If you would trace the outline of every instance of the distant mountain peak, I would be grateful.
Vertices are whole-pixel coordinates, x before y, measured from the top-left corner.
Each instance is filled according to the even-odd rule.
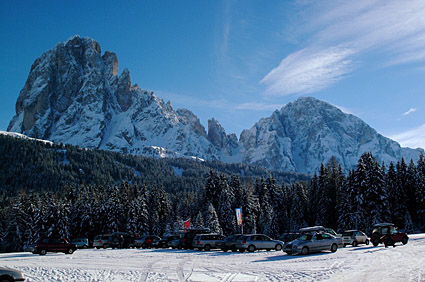
[[[358,118],[343,112],[330,104],[311,97],[302,97],[273,112],[270,117],[260,119],[251,129],[242,131],[239,141],[235,134],[228,134],[215,118],[208,120],[208,132],[202,125],[198,117],[189,110],[183,109],[174,110],[170,101],[166,103],[152,92],[142,89],[136,84],[132,84],[129,70],[125,69],[119,74],[117,54],[109,51],[102,54],[100,44],[91,38],[75,35],[45,52],[35,60],[25,84],[19,95],[16,105],[16,114],[9,124],[8,131],[18,132],[30,137],[77,145],[88,148],[96,148],[134,154],[166,157],[183,156],[211,160],[221,160],[227,162],[241,162],[263,166],[270,169],[304,172],[313,172],[319,168],[321,163],[335,157],[346,171],[354,166],[363,152],[369,151],[380,160],[385,162],[396,161],[402,157],[418,159],[421,150],[403,149],[396,142],[384,137]]]

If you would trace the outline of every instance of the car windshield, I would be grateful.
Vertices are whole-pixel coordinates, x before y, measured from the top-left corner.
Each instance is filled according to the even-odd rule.
[[[341,235],[344,236],[351,236],[352,234],[352,232],[345,232]]]
[[[305,234],[301,235],[298,239],[298,240],[305,241],[311,240],[313,236],[312,234]]]

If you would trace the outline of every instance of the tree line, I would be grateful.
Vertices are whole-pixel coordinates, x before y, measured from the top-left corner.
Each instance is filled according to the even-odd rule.
[[[321,225],[340,231],[357,228],[370,234],[373,224],[388,221],[409,232],[425,229],[425,163],[423,154],[415,164],[412,160],[408,165],[403,159],[396,163],[387,165],[380,163],[369,153],[364,153],[359,160],[356,168],[345,174],[334,158],[322,166],[310,179],[302,175],[292,174],[285,178],[282,174],[269,172],[247,175],[258,168],[234,165],[240,173],[235,173],[231,167],[217,162],[211,167],[182,160],[157,160],[137,157],[133,159],[121,154],[101,151],[90,151],[72,147],[49,148],[30,142],[30,146],[21,146],[29,159],[21,163],[21,169],[43,172],[44,178],[34,174],[34,178],[49,184],[48,167],[72,171],[75,182],[65,174],[51,173],[64,179],[71,179],[61,183],[53,189],[45,189],[31,185],[31,178],[21,182],[31,186],[17,186],[13,176],[9,183],[15,183],[12,190],[5,182],[4,172],[10,173],[2,160],[0,165],[3,189],[0,190],[0,251],[21,251],[42,237],[53,236],[70,238],[85,237],[92,239],[96,235],[120,231],[132,233],[161,235],[182,230],[184,221],[190,218],[192,226],[208,227],[214,232],[225,234],[240,233],[240,226],[236,225],[235,208],[242,208],[244,233],[264,233],[276,238],[283,232],[293,232],[304,226]],[[102,177],[93,177],[89,182],[85,170],[97,171]],[[134,177],[127,181],[114,179],[113,173],[125,179],[125,173]],[[20,173],[10,156],[6,156],[14,164],[10,170]],[[44,164],[42,168],[29,158],[37,159]],[[113,164],[125,167],[123,171],[113,168]],[[175,175],[174,167],[180,167],[180,175]],[[15,154],[19,151],[14,147],[9,147]],[[77,164],[75,168],[65,168]],[[85,161],[90,164],[83,167]],[[0,148],[6,143],[0,143]]]

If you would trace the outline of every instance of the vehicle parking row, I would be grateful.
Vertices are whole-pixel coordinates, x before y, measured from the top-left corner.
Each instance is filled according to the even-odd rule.
[[[104,248],[160,248],[195,249],[204,251],[217,250],[238,252],[253,252],[258,250],[281,251],[291,255],[325,251],[336,252],[338,248],[344,247],[348,245],[355,247],[361,244],[369,245],[371,241],[374,246],[384,242],[385,247],[394,246],[397,241],[407,245],[408,239],[407,234],[398,231],[392,223],[381,223],[375,225],[370,240],[363,231],[355,230],[348,230],[338,235],[334,230],[320,226],[301,228],[297,233],[284,233],[276,241],[265,234],[233,234],[225,237],[220,234],[211,233],[209,229],[203,228],[191,228],[178,234],[169,234],[161,238],[155,235],[133,235],[119,232],[111,234],[98,235],[94,238],[92,246],[97,249]],[[65,239],[46,238],[37,242],[29,251],[43,255],[49,252],[63,252],[70,255],[78,248],[85,248],[89,246],[88,239],[82,238],[75,239],[70,243]]]

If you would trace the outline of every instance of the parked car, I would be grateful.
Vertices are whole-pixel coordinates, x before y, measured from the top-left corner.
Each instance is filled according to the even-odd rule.
[[[369,245],[369,241],[370,242],[368,237],[364,232],[357,230],[347,230],[342,233],[342,237],[343,245],[344,247],[348,245],[353,245],[351,246],[355,247],[359,244],[364,244]]]
[[[158,236],[154,235],[142,235],[144,236],[136,237],[130,245],[130,247],[143,248],[151,248],[153,243],[160,241],[162,239]]]
[[[321,226],[315,226],[311,227],[308,227],[302,228],[298,231],[301,233],[308,234],[312,232],[322,233],[324,232],[329,234],[332,235],[337,238],[337,244],[339,248],[342,248],[343,246],[342,238],[342,234],[338,234],[331,228],[329,228]]]
[[[134,240],[134,235],[129,234],[124,232],[113,232],[108,240],[108,244],[107,242],[108,247],[117,248],[129,248],[131,244]]]
[[[309,253],[317,252],[326,251],[336,252],[338,248],[338,241],[336,237],[328,233],[322,232],[321,233],[315,232],[305,233],[295,240],[286,244],[285,245],[283,251],[289,254],[301,254],[305,255]]]
[[[71,241],[71,244],[74,244],[78,247],[76,248],[85,249],[89,247],[89,240],[86,238],[76,238]]]
[[[371,241],[374,246],[378,246],[380,243],[384,243],[385,247],[390,246],[395,246],[395,243],[400,242],[404,245],[408,243],[409,238],[407,234],[403,232],[399,232],[393,223],[380,223],[374,225],[371,237]]]
[[[225,237],[219,234],[199,234],[194,237],[194,238],[192,242],[192,247],[197,249],[200,250],[210,251],[212,249],[218,249],[216,242],[219,240],[223,240],[224,238]]]
[[[308,227],[302,228],[298,231],[301,233],[319,232],[325,232],[332,235],[336,237],[341,237],[341,234],[337,234],[332,228],[329,228],[321,226],[311,226],[313,227]]]
[[[298,238],[301,234],[302,233],[284,233],[279,236],[278,240],[283,242],[286,243],[290,242]]]
[[[174,249],[178,248],[179,244],[179,239],[174,239],[176,240],[172,240],[168,242],[168,246],[172,248],[173,249]]]
[[[0,267],[0,281],[3,282],[23,281],[26,281],[26,279],[21,271],[9,268],[4,267]]]
[[[105,249],[109,247],[110,245],[109,240],[111,236],[111,234],[105,234],[103,235],[98,235],[94,237],[93,243],[93,247],[98,249],[103,248]]]
[[[169,244],[170,241],[177,240],[179,239],[179,235],[170,234],[163,237],[163,238],[159,240],[153,241],[151,246],[154,248],[168,248],[170,247]]]
[[[188,228],[187,231],[181,233],[180,236],[179,241],[178,248],[185,249],[193,249],[192,245],[193,239],[197,234],[205,234],[210,233],[210,230],[207,228]]]
[[[36,249],[37,253],[41,255],[45,255],[48,252],[63,252],[66,254],[72,254],[77,250],[77,246],[75,244],[71,244],[64,238],[46,238],[39,240],[36,245]]]
[[[241,235],[242,234],[234,234],[228,236],[222,240],[217,241],[216,244],[218,248],[225,252],[229,251],[227,250],[233,250],[231,251],[236,252],[237,250],[236,244],[237,240]]]
[[[261,249],[269,250],[276,249],[274,250],[278,251],[282,250],[284,244],[282,241],[274,240],[267,236],[268,235],[260,234],[250,234],[248,235],[241,235],[237,240],[236,244],[237,250],[238,248],[240,252],[244,252],[246,249],[248,252],[252,252],[256,250],[263,250]]]

